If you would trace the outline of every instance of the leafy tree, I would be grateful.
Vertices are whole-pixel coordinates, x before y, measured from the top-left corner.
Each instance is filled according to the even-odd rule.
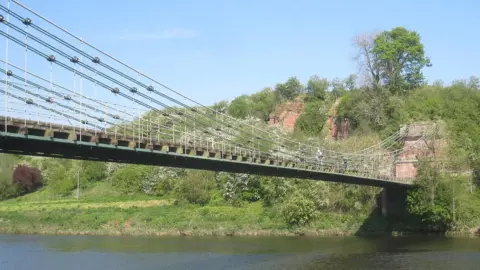
[[[251,102],[250,97],[246,95],[243,95],[238,97],[233,100],[228,108],[228,113],[232,116],[238,118],[244,119],[248,116],[251,115]]]
[[[262,184],[261,195],[262,199],[265,206],[273,206],[275,203],[280,202],[286,197],[288,193],[292,191],[292,187],[291,182],[283,178],[273,177],[261,177],[261,186]]]
[[[295,123],[295,130],[303,132],[308,135],[317,136],[319,135],[324,125],[327,118],[327,111],[328,109],[324,101],[320,100],[315,101],[311,102],[305,104],[305,112],[299,117]]]
[[[306,86],[307,93],[308,93],[317,99],[324,100],[325,100],[327,91],[329,86],[329,83],[327,79],[318,77],[317,75],[312,75],[307,83],[307,88]]]
[[[229,106],[229,102],[225,100],[224,101],[220,101],[215,103],[211,108],[215,110],[216,111],[222,112],[226,112]]]
[[[337,98],[338,98],[345,95],[346,91],[346,88],[343,81],[341,79],[337,78],[333,79],[330,84],[332,88],[331,93]]]
[[[295,77],[290,77],[285,83],[276,85],[275,90],[277,97],[277,102],[281,102],[289,100],[292,100],[300,94],[302,93],[304,88],[300,81]]]
[[[265,121],[268,121],[270,113],[272,112],[276,104],[275,97],[275,93],[273,89],[267,87],[261,91],[251,95],[250,98],[252,106],[253,115]]]
[[[357,82],[358,76],[354,74],[350,74],[347,78],[345,78],[343,82],[345,90],[352,91],[357,88]]]
[[[476,90],[480,90],[480,78],[479,78],[475,76],[471,76],[468,80],[462,79],[464,80],[455,80],[452,82],[452,86],[455,86],[463,88],[467,88]]]
[[[425,56],[424,47],[417,32],[408,30],[402,27],[396,27],[389,31],[384,31],[380,33],[361,35],[355,37],[354,43],[358,51],[356,58],[360,68],[366,76],[366,81],[375,89],[380,90],[382,85],[386,85],[392,93],[399,93],[405,90],[410,90],[424,84],[424,78],[422,70],[425,66],[431,66],[430,59]]]
[[[429,59],[425,57],[424,47],[420,40],[420,36],[417,32],[408,30],[402,27],[396,27],[389,31],[384,31],[375,37],[372,52],[378,58],[377,63],[380,69],[379,77],[389,88],[393,92],[398,92],[405,88],[410,89],[420,86],[424,83],[424,78],[422,70],[425,66],[430,66],[431,64]]]
[[[416,181],[417,187],[409,192],[407,197],[408,209],[410,213],[420,218],[421,223],[427,230],[444,231],[451,227],[452,219],[452,214],[451,199],[453,195],[451,189],[443,175],[438,174],[438,169],[435,163],[430,159],[421,159],[417,167],[417,174]]]

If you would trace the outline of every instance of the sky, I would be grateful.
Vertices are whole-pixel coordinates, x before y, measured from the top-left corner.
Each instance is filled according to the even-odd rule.
[[[480,15],[480,0],[437,1],[417,0],[388,1],[366,0],[361,1],[279,0],[245,0],[241,1],[211,0],[198,1],[190,0],[138,0],[134,1],[92,0],[21,0],[24,4],[73,33],[174,89],[206,105],[210,105],[217,101],[255,92],[295,76],[305,83],[312,74],[331,79],[338,77],[343,78],[358,71],[354,58],[356,52],[351,43],[355,35],[386,30],[399,26],[418,31],[425,46],[426,56],[431,58],[433,65],[424,72],[428,81],[442,80],[447,83],[455,79],[467,78],[473,75],[480,76]],[[4,6],[8,0],[0,0]]]

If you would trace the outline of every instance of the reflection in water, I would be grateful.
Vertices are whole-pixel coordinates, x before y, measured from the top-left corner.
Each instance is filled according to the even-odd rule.
[[[299,237],[179,237],[111,237],[85,236],[5,236],[0,236],[0,269],[148,269],[321,269],[477,269],[480,262],[480,239],[472,238],[406,237],[397,238],[389,237],[366,238],[354,237],[321,237],[317,238]]]

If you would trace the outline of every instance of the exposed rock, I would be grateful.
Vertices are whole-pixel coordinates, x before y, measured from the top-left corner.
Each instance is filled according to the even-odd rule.
[[[286,129],[290,131],[294,131],[295,123],[298,118],[304,111],[304,104],[298,97],[293,101],[282,104],[279,104],[275,109],[270,115],[268,124],[272,125],[277,124]]]

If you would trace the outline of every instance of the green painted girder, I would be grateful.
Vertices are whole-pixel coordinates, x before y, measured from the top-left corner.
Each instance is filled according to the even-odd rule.
[[[279,166],[225,159],[213,158],[206,156],[198,156],[180,153],[155,150],[89,142],[75,141],[73,140],[6,132],[0,132],[0,152],[26,155],[55,157],[59,158],[102,161],[174,167],[238,173],[244,173],[291,178],[307,179],[327,181],[380,187],[397,186],[410,186],[410,183],[343,174],[331,172],[325,172],[295,167]]]

